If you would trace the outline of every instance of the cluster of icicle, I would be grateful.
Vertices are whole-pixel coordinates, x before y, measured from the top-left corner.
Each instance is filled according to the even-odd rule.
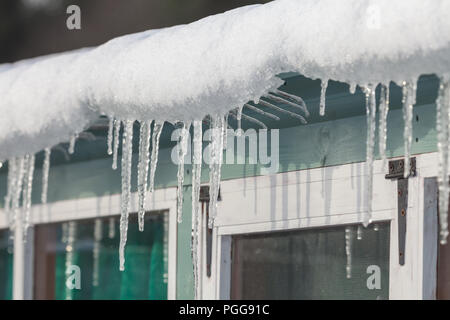
[[[8,160],[7,191],[4,201],[4,208],[11,233],[12,238],[17,227],[21,228],[24,242],[26,241],[30,224],[30,215],[32,199],[32,190],[35,165],[35,155],[29,154],[22,157],[16,157]],[[48,180],[50,164],[50,156],[51,152],[50,148],[46,148],[44,152],[44,160],[42,170],[42,188],[41,201],[44,205],[47,201]]]

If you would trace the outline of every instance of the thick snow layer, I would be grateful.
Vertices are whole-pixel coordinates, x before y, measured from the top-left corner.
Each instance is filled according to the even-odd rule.
[[[450,71],[450,0],[339,0],[277,0],[264,5],[247,6],[203,19],[192,24],[134,34],[118,38],[96,48],[43,58],[0,67],[0,111],[0,159],[35,151],[59,142],[69,140],[69,136],[83,129],[98,115],[94,111],[123,119],[153,119],[169,121],[202,119],[207,114],[223,114],[280,86],[282,81],[275,76],[283,72],[295,71],[311,78],[329,79],[363,85],[417,79],[419,75],[433,73],[442,74]]]

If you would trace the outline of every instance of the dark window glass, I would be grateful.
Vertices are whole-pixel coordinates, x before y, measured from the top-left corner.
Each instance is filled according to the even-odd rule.
[[[366,228],[355,226],[344,226],[314,229],[242,235],[233,237],[232,267],[231,299],[387,299],[389,291],[389,251],[390,227],[387,222]],[[351,241],[346,241],[346,234],[350,237]],[[346,247],[351,253],[347,254]]]
[[[12,286],[13,264],[13,244],[10,234],[9,230],[0,230],[0,300],[10,300],[12,297]]]
[[[167,299],[167,249],[168,221],[166,212],[146,213],[144,232],[139,232],[136,214],[130,215],[128,231],[128,239],[125,254],[126,260],[125,271],[119,271],[119,217],[111,217],[35,226],[35,259],[34,298],[41,299]],[[78,278],[80,287],[76,288]]]

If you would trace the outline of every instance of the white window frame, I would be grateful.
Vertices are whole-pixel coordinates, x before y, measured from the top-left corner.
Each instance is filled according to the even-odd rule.
[[[32,205],[30,218],[32,225],[78,220],[120,215],[120,194],[60,201],[44,204]],[[157,190],[147,195],[146,211],[167,211],[169,228],[168,241],[168,282],[167,291],[168,299],[172,300],[176,299],[176,280],[177,246],[176,197],[176,188],[166,188]],[[30,228],[29,240],[25,243],[21,242],[22,236],[22,225],[16,225],[14,237],[13,289],[13,299],[17,300],[28,299],[32,299],[33,291],[33,261],[34,237]],[[131,208],[130,212],[137,212],[138,197],[136,193],[131,193]],[[6,216],[3,210],[0,211],[0,229],[7,228]]]
[[[202,254],[201,299],[230,299],[231,263],[231,236],[238,234],[287,230],[361,223],[367,206],[365,162],[336,166],[282,173],[271,176],[261,176],[225,181],[221,182],[221,194],[222,200],[219,204],[218,213],[212,236],[212,256],[211,277],[206,277],[204,249],[200,250]],[[436,286],[437,234],[437,214],[435,209],[431,214],[424,215],[425,208],[436,208],[435,197],[427,202],[424,193],[424,179],[437,176],[437,153],[416,155],[417,176],[409,179],[405,265],[400,266],[398,262],[397,195],[397,181],[385,179],[386,169],[382,167],[381,159],[374,162],[373,214],[373,222],[390,221],[390,250],[389,299],[434,299]]]

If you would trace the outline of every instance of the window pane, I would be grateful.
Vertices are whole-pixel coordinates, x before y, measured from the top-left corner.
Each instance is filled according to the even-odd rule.
[[[12,291],[13,257],[13,245],[9,230],[0,230],[0,300],[10,300],[12,297]]]
[[[233,236],[232,270],[231,299],[387,299],[389,290],[389,248],[390,228],[388,222],[367,228],[359,227],[361,237],[358,241],[358,226],[344,226],[325,228]],[[346,228],[351,240],[346,243]],[[346,255],[346,246],[350,249],[351,255]]]
[[[45,225],[40,225],[35,228],[35,250],[40,253],[35,255],[35,279],[34,298],[40,299],[167,299],[167,242],[168,222],[166,212],[146,214],[144,232],[139,232],[136,214],[130,216],[128,231],[128,239],[125,254],[125,271],[119,271],[119,217],[104,218]],[[79,269],[80,289],[77,288],[77,273]]]

